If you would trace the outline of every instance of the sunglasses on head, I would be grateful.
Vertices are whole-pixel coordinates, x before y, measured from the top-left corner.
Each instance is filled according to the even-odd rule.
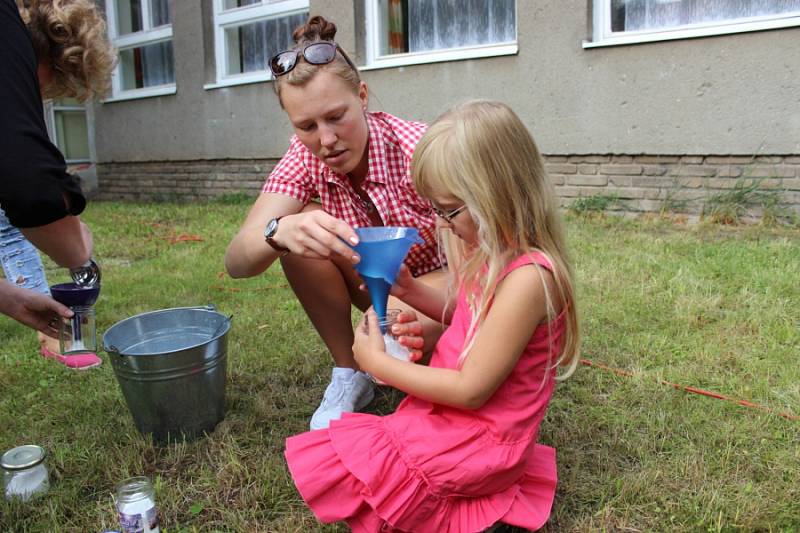
[[[280,52],[271,58],[269,62],[269,67],[273,76],[278,77],[286,74],[295,68],[300,56],[304,58],[307,63],[314,65],[324,65],[333,62],[336,56],[337,49],[349,66],[355,71],[358,70],[337,43],[330,41],[318,41],[309,44],[301,49],[291,50],[287,50]]]
[[[466,204],[449,211],[443,210],[437,206],[433,206],[433,210],[436,215],[441,218],[446,222],[450,223],[455,218],[463,211],[467,208]]]

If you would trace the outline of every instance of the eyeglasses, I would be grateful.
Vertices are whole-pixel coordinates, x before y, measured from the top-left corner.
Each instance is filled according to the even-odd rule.
[[[314,65],[324,65],[333,62],[336,56],[337,49],[346,62],[354,71],[358,70],[341,48],[337,43],[330,41],[317,41],[309,44],[298,50],[288,50],[280,52],[271,58],[269,62],[269,67],[273,76],[278,77],[286,74],[295,68],[299,57],[302,56],[307,63]]]
[[[463,211],[467,208],[467,204],[465,204],[457,208],[449,211],[445,211],[438,207],[434,206],[433,209],[436,215],[443,219],[446,222],[451,223],[454,218],[455,218]]]

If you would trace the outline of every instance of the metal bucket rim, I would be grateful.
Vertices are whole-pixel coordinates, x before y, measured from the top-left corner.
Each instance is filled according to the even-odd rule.
[[[166,355],[187,351],[208,344],[225,336],[230,330],[232,319],[216,310],[214,306],[203,306],[201,307],[176,307],[143,312],[118,321],[106,330],[103,335],[103,348],[107,353],[125,356],[139,357],[142,356],[147,357],[151,356]],[[124,324],[129,321],[148,315],[152,315],[181,310],[189,310],[206,312],[210,312],[219,315],[225,320],[224,327],[218,329],[218,333],[205,341],[193,345],[156,353],[148,354],[127,354],[113,346],[110,346],[107,342],[107,335],[115,328]]]

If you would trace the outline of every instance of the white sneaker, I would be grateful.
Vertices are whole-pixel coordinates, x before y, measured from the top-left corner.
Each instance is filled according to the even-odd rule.
[[[374,399],[374,385],[372,381],[365,373],[346,368],[334,367],[332,373],[332,380],[326,389],[320,405],[312,416],[310,423],[310,429],[315,430],[329,427],[330,421],[340,419],[343,412],[354,412],[363,408]]]

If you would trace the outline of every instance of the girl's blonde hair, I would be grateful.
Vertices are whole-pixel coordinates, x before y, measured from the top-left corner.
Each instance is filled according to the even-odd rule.
[[[505,104],[489,101],[470,101],[457,106],[440,116],[429,128],[417,145],[412,161],[412,173],[415,187],[422,195],[430,197],[435,191],[445,191],[464,202],[477,227],[478,245],[468,253],[458,239],[448,240],[448,232],[441,232],[442,243],[457,285],[464,285],[473,315],[461,357],[466,356],[489,309],[500,274],[511,261],[522,254],[534,251],[542,252],[552,263],[557,294],[551,295],[545,286],[548,323],[556,317],[552,298],[557,298],[564,310],[566,323],[563,347],[551,366],[567,366],[563,379],[573,372],[578,362],[579,332],[571,268],[565,246],[555,194],[532,136],[516,114]]]
[[[337,47],[336,56],[332,62],[324,65],[313,65],[299,58],[295,67],[289,72],[276,78],[273,87],[283,108],[281,93],[284,85],[303,86],[307,83],[320,71],[327,71],[334,74],[344,81],[347,86],[352,89],[354,93],[358,94],[361,81],[360,75],[342,49]],[[293,49],[298,50],[311,43],[321,41],[327,41],[334,42],[337,29],[335,24],[320,16],[313,16],[304,24],[297,27],[293,32],[293,38],[295,45]]]
[[[106,24],[98,7],[92,0],[17,0],[18,9],[31,34],[38,61],[48,61],[52,69],[54,80],[44,88],[44,98],[74,97],[83,102],[93,97],[103,97],[109,92],[111,76],[116,60],[116,55],[107,37]]]

